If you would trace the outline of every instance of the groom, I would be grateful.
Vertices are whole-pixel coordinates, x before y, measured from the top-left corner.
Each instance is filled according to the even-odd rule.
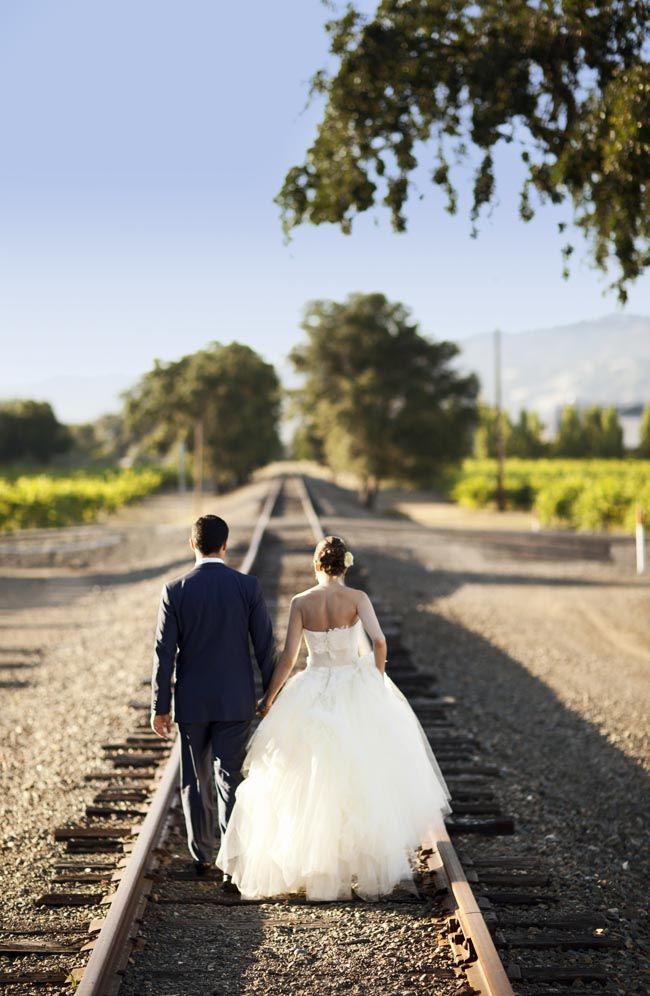
[[[237,572],[224,563],[229,531],[225,521],[215,515],[204,515],[193,524],[190,542],[196,557],[196,568],[163,586],[155,642],[152,679],[152,728],[161,738],[172,738],[172,675],[175,668],[174,721],[178,724],[181,738],[181,794],[190,851],[197,874],[204,875],[212,863],[216,844],[214,787],[216,781],[218,821],[222,835],[234,804],[235,791],[242,779],[242,764],[255,710],[254,680],[249,641],[249,635],[266,692],[275,664],[276,648],[270,619],[257,578]]]

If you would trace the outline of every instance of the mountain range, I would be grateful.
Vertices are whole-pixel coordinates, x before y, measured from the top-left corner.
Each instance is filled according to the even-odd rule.
[[[502,394],[504,407],[515,417],[522,407],[539,412],[550,431],[554,431],[560,407],[570,402],[612,404],[622,408],[650,402],[650,316],[612,314],[601,318],[548,328],[501,333]],[[51,401],[59,418],[69,423],[94,418],[106,411],[117,411],[121,408],[120,393],[137,380],[137,374],[107,371],[90,376],[55,376],[37,383],[26,382],[19,386],[0,383],[0,397],[32,397]],[[465,372],[477,372],[481,382],[481,395],[488,402],[494,401],[494,332],[483,332],[458,340],[461,352],[455,365]],[[290,386],[296,379],[287,362],[277,363],[279,375]]]
[[[616,405],[620,409],[650,402],[650,317],[614,314],[600,318],[566,325],[513,333],[501,331],[502,404],[515,417],[521,408],[533,409],[554,426],[560,406],[570,403]],[[481,380],[481,396],[492,404],[495,397],[495,337],[493,332],[483,332],[458,341],[461,353],[457,360],[458,369],[476,372]]]

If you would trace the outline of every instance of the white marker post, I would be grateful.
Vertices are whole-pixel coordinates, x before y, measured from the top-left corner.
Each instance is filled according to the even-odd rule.
[[[645,570],[645,541],[644,518],[642,506],[639,504],[636,505],[636,566],[637,574],[642,574]]]

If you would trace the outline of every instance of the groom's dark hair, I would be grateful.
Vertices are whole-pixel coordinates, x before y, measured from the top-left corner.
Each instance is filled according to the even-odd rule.
[[[222,548],[229,535],[229,529],[227,524],[221,517],[211,514],[200,517],[194,522],[191,533],[195,548],[203,555],[215,553]]]

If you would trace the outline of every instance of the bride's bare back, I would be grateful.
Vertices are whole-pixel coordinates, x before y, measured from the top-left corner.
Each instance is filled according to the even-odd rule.
[[[284,648],[279,658],[268,688],[258,707],[258,713],[264,715],[272,705],[273,700],[293,669],[297,659],[304,631],[319,632],[350,627],[360,620],[372,644],[376,667],[383,673],[386,661],[386,641],[372,604],[367,594],[357,589],[347,587],[344,580],[346,569],[354,560],[348,561],[345,544],[339,537],[326,537],[317,545],[314,556],[314,565],[318,583],[312,587],[295,595],[291,601]]]
[[[312,631],[322,631],[351,626],[359,619],[359,607],[360,597],[363,593],[355,589],[348,588],[341,584],[332,583],[325,585],[317,585],[295,596],[294,600],[300,613],[303,628]]]
[[[384,672],[386,653],[386,641],[370,599],[365,592],[349,588],[338,582],[320,584],[296,595],[292,599],[284,647],[273,675],[263,703],[258,711],[263,715],[271,705],[277,693],[289,676],[296,662],[304,631],[317,632],[352,626],[360,619],[372,643],[377,668]]]

